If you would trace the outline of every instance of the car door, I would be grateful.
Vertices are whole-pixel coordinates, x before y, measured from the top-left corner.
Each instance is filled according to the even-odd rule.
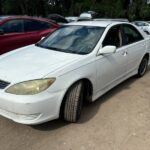
[[[25,37],[26,39],[24,44],[27,45],[28,45],[38,42],[40,39],[40,35],[39,37],[38,31],[40,30],[39,23],[38,21],[30,19],[24,19],[24,27]]]
[[[4,33],[0,35],[0,54],[4,53],[17,48],[22,46],[22,42],[24,33],[23,24],[23,20],[19,19],[16,19],[8,21],[1,25],[0,24],[0,28]]]
[[[127,73],[129,74],[137,70],[139,66],[140,61],[141,63],[141,58],[143,57],[144,51],[146,48],[146,43],[143,37],[139,31],[133,26],[128,24],[124,24],[123,27],[124,38],[125,42],[125,46],[127,50]]]
[[[102,92],[102,93],[106,91],[117,84],[121,81],[122,81],[124,77],[126,74],[126,70],[127,60],[126,49],[123,45],[122,30],[120,25],[116,25],[118,26],[113,26],[108,32],[102,44],[103,47],[111,45],[113,45],[117,47],[116,53],[109,54],[97,56],[96,60],[97,78],[97,87],[98,91],[96,92]]]

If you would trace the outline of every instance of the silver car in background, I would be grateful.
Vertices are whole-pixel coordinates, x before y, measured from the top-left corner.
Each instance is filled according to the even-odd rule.
[[[150,35],[150,22],[142,21],[133,21],[135,22],[131,22],[140,28],[146,33],[149,35]]]

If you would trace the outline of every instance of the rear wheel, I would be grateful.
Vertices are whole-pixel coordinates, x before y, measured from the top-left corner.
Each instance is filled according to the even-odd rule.
[[[146,73],[148,66],[148,58],[145,56],[142,60],[141,62],[138,70],[138,75],[137,73],[138,77],[140,77],[144,76],[145,72]]]
[[[83,103],[83,84],[80,80],[80,82],[75,83],[68,91],[65,97],[65,101],[64,105],[63,116],[64,120],[71,122],[77,122],[80,117]]]

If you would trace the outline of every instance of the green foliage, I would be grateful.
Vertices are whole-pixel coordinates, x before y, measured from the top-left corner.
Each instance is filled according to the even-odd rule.
[[[140,18],[142,18],[144,20],[149,19],[150,15],[150,6],[148,5],[143,5],[140,9],[140,14],[139,12]]]
[[[136,20],[136,6],[133,2],[133,4],[129,6],[128,11],[128,17],[130,21]]]
[[[82,12],[90,10],[94,11],[99,12],[99,13],[101,17],[110,18],[123,18],[127,17],[131,20],[138,19],[150,19],[150,6],[146,4],[144,0],[134,0],[132,4],[133,5],[129,5],[129,0],[0,0],[0,15],[5,14],[10,14],[14,15],[14,14],[18,15],[18,14],[22,15],[41,16],[46,16],[51,13],[58,13],[64,15],[78,15]]]

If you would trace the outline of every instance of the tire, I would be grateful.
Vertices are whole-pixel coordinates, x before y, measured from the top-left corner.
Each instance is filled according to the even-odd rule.
[[[147,70],[148,66],[148,58],[145,56],[142,60],[139,67],[137,76],[140,77],[144,76]]]
[[[63,114],[63,119],[66,121],[74,123],[77,122],[81,115],[81,113],[83,102],[83,84],[80,80],[80,82],[75,83],[68,91],[65,97],[65,100]]]

